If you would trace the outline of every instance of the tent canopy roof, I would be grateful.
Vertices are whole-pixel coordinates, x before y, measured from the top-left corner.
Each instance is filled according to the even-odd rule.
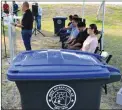
[[[31,2],[84,2],[82,1],[89,2],[102,2],[103,0],[91,0],[93,1],[89,0],[28,0],[25,1]],[[115,2],[115,0],[105,0],[107,2]],[[21,0],[17,0],[17,2],[23,2],[26,0]],[[12,2],[14,0],[6,0],[8,2]],[[116,0],[116,2],[121,2],[121,0]],[[5,0],[3,0],[1,0],[3,1]]]

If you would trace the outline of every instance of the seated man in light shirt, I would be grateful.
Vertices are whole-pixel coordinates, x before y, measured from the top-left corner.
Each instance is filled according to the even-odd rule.
[[[79,21],[79,19],[77,18],[73,18],[72,21],[72,25],[73,25],[71,33],[66,43],[67,44],[63,43],[62,45],[62,49],[63,48],[67,47],[64,45],[70,44],[77,36],[79,33],[79,31],[77,25]],[[65,40],[65,39],[64,38],[64,40]]]
[[[63,42],[61,41],[66,41],[68,37],[66,36],[70,36],[73,26],[74,27],[72,23],[72,19],[77,18],[78,18],[78,15],[73,15],[75,16],[70,15],[69,17],[70,23],[69,21],[68,27],[65,27],[61,29],[57,35],[60,36],[60,41]]]
[[[72,30],[67,43],[69,43],[73,41],[77,36],[79,33],[78,27],[77,27],[79,20],[78,18],[73,18],[72,22],[73,28],[72,26]]]

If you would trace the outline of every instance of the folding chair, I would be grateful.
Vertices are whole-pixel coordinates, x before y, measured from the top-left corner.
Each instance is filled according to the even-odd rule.
[[[97,47],[94,53],[96,54],[96,53],[100,54],[104,59],[104,61],[108,64],[112,57],[112,55],[107,52],[103,50],[104,51],[100,51],[99,47]],[[107,84],[106,84],[104,86],[103,84],[104,91],[105,89],[105,94],[107,94]],[[98,53],[98,52],[99,52],[100,53]]]
[[[111,55],[107,52],[103,51],[99,54],[103,57],[104,57],[105,62],[108,64],[112,57],[112,55]],[[104,86],[103,84],[104,91],[105,89],[105,94],[107,94],[107,84],[106,84]]]
[[[102,42],[101,44],[102,37],[102,33],[103,32],[99,31],[100,36],[98,40],[99,46],[99,50],[102,50]]]
[[[100,54],[103,50],[104,51],[103,49],[101,52],[101,48],[102,46],[101,45],[102,33],[100,30],[98,34],[100,35],[100,36],[98,40],[98,44],[99,44],[94,53],[98,54],[96,53]]]
[[[103,50],[101,50],[102,44],[101,46],[102,33],[103,32],[99,31],[100,36],[98,40],[99,45],[96,49],[94,53],[97,54],[99,54],[104,57],[104,61],[108,64],[112,57],[112,55],[111,55],[107,52],[106,52]],[[107,94],[107,84],[106,84],[104,86],[103,84],[104,91],[105,89],[105,94]]]
[[[101,52],[99,48],[100,47],[96,47],[96,49],[94,53],[96,54],[100,54]]]

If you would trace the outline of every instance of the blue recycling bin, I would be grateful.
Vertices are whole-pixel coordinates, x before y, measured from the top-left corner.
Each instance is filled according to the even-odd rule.
[[[21,100],[22,109],[25,110],[30,110],[28,109],[37,110],[72,110],[99,109],[100,106],[101,92],[102,85],[118,81],[121,79],[120,71],[112,66],[108,65],[102,61],[102,57],[98,55],[82,52],[78,51],[66,50],[40,50],[36,51],[28,51],[21,53],[20,54],[16,56],[8,70],[7,76],[10,81],[15,81],[16,85],[18,88],[20,94]]]
[[[54,24],[54,34],[58,34],[58,33],[60,30],[61,29],[65,27],[65,20],[67,20],[67,17],[58,16],[53,18]]]

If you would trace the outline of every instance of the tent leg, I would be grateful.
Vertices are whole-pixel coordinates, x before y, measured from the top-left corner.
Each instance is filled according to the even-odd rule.
[[[104,27],[105,15],[105,1],[103,0],[103,11],[102,24],[102,33],[101,46],[101,51],[104,50]]]

